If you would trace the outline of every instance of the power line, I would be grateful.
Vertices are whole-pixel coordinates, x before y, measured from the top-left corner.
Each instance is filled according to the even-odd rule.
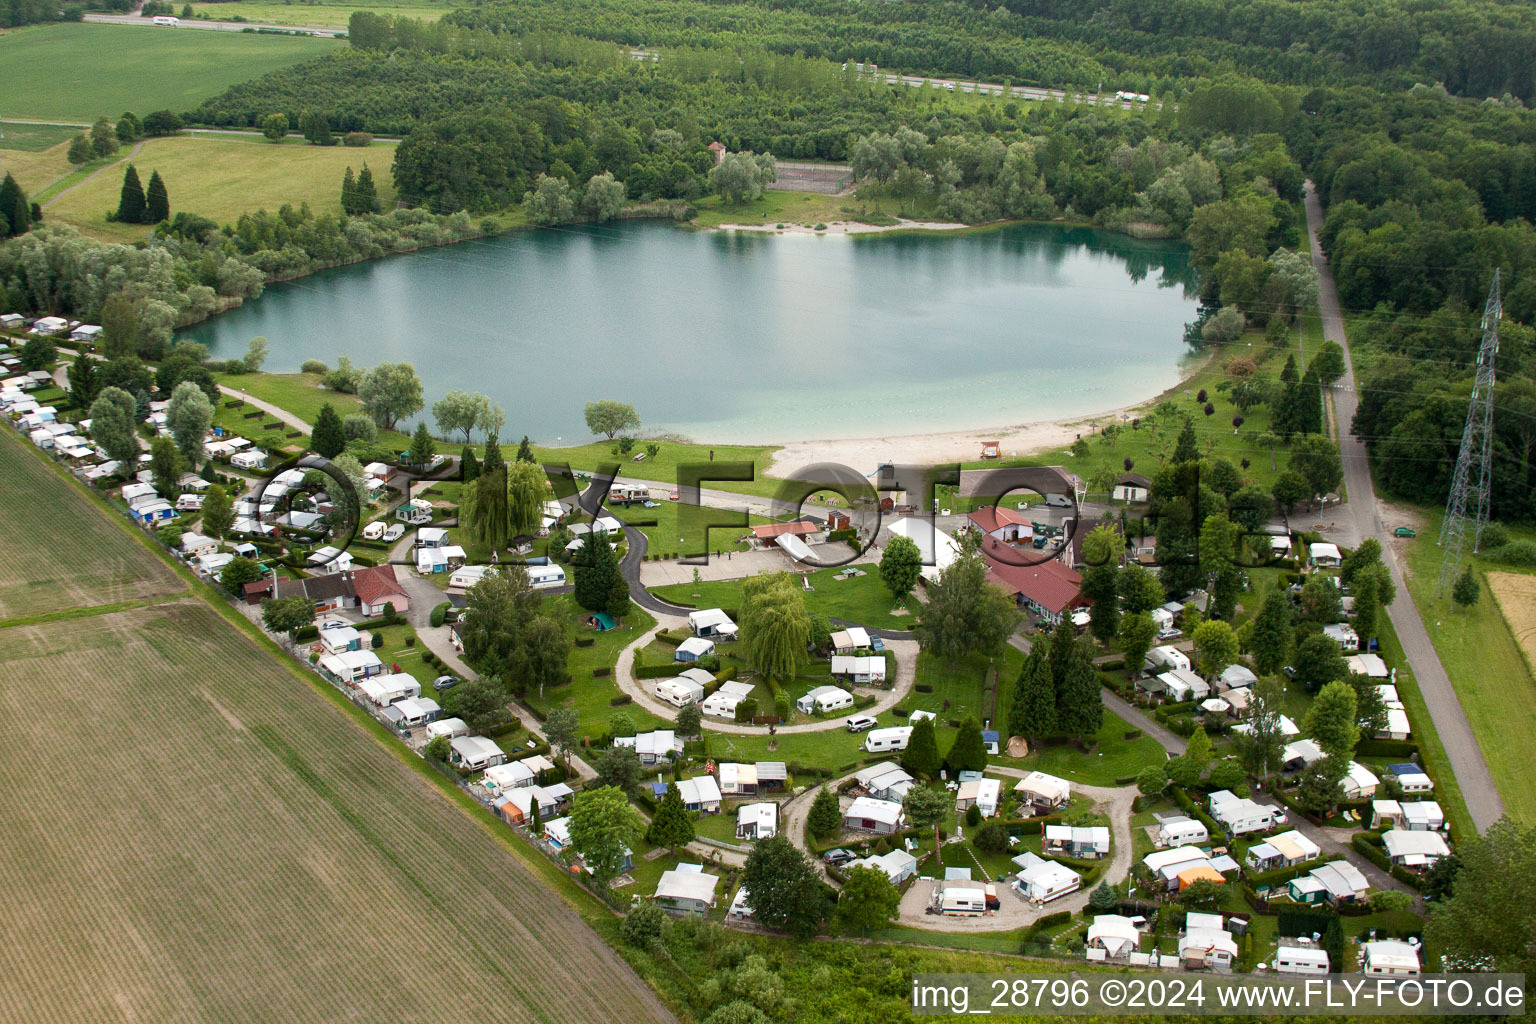
[[[1498,325],[1502,311],[1499,273],[1496,269],[1486,304],[1482,324],[1484,331],[1478,359],[1476,378],[1470,399],[1467,417],[1439,541],[1444,553],[1435,595],[1436,599],[1452,585],[1462,569],[1468,533],[1472,535],[1472,552],[1477,553],[1483,529],[1488,520],[1492,464],[1492,394],[1495,382],[1495,360],[1498,348]]]

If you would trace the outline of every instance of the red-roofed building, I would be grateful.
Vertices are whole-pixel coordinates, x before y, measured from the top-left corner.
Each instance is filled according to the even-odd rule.
[[[988,538],[999,541],[1010,541],[1033,539],[1033,530],[1029,520],[1017,511],[1003,507],[992,505],[970,512],[967,519]]]
[[[1060,622],[1064,614],[1090,603],[1081,595],[1081,575],[1055,558],[1034,564],[1017,565],[1003,559],[1019,560],[1019,554],[992,541],[983,544],[983,553],[989,555],[987,578],[1013,596],[1025,607],[1053,625]]]
[[[770,542],[781,536],[787,535],[796,536],[806,536],[817,532],[820,528],[816,523],[804,520],[797,520],[792,522],[755,525],[750,528],[757,539],[764,542]]]
[[[383,613],[385,604],[392,604],[397,613],[403,614],[409,610],[409,596],[398,581],[393,565],[358,568],[351,571],[351,582],[362,613],[369,618]]]

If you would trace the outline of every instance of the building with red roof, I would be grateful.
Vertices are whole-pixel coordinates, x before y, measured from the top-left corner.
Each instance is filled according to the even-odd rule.
[[[991,540],[984,542],[982,550],[988,561],[987,579],[1013,596],[1025,607],[1054,626],[1070,611],[1090,603],[1081,595],[1081,574],[1054,558],[1027,565],[1013,564],[1021,559],[1019,553],[1002,547],[1000,543]]]
[[[968,520],[988,538],[999,541],[1009,541],[1028,540],[1033,538],[1033,530],[1029,519],[1015,510],[995,505],[990,505],[968,513]]]
[[[383,613],[385,604],[392,604],[397,613],[404,614],[409,608],[409,596],[396,577],[394,567],[387,564],[382,566],[358,568],[351,571],[351,583],[363,614],[370,617]]]

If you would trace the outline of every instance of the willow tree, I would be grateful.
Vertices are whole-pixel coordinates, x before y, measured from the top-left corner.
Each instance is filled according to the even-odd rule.
[[[806,660],[811,628],[810,618],[805,609],[801,589],[790,573],[758,575],[745,581],[740,612],[740,636],[747,660],[753,669],[775,688],[788,683]]]
[[[509,490],[509,515],[512,532],[517,535],[534,533],[541,523],[547,483],[544,472],[536,463],[515,461],[506,468]]]

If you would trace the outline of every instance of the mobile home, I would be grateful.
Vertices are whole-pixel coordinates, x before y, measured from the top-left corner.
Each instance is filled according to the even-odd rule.
[[[874,753],[905,750],[913,730],[909,725],[900,727],[890,727],[872,730],[865,735],[864,748],[868,753]]]

